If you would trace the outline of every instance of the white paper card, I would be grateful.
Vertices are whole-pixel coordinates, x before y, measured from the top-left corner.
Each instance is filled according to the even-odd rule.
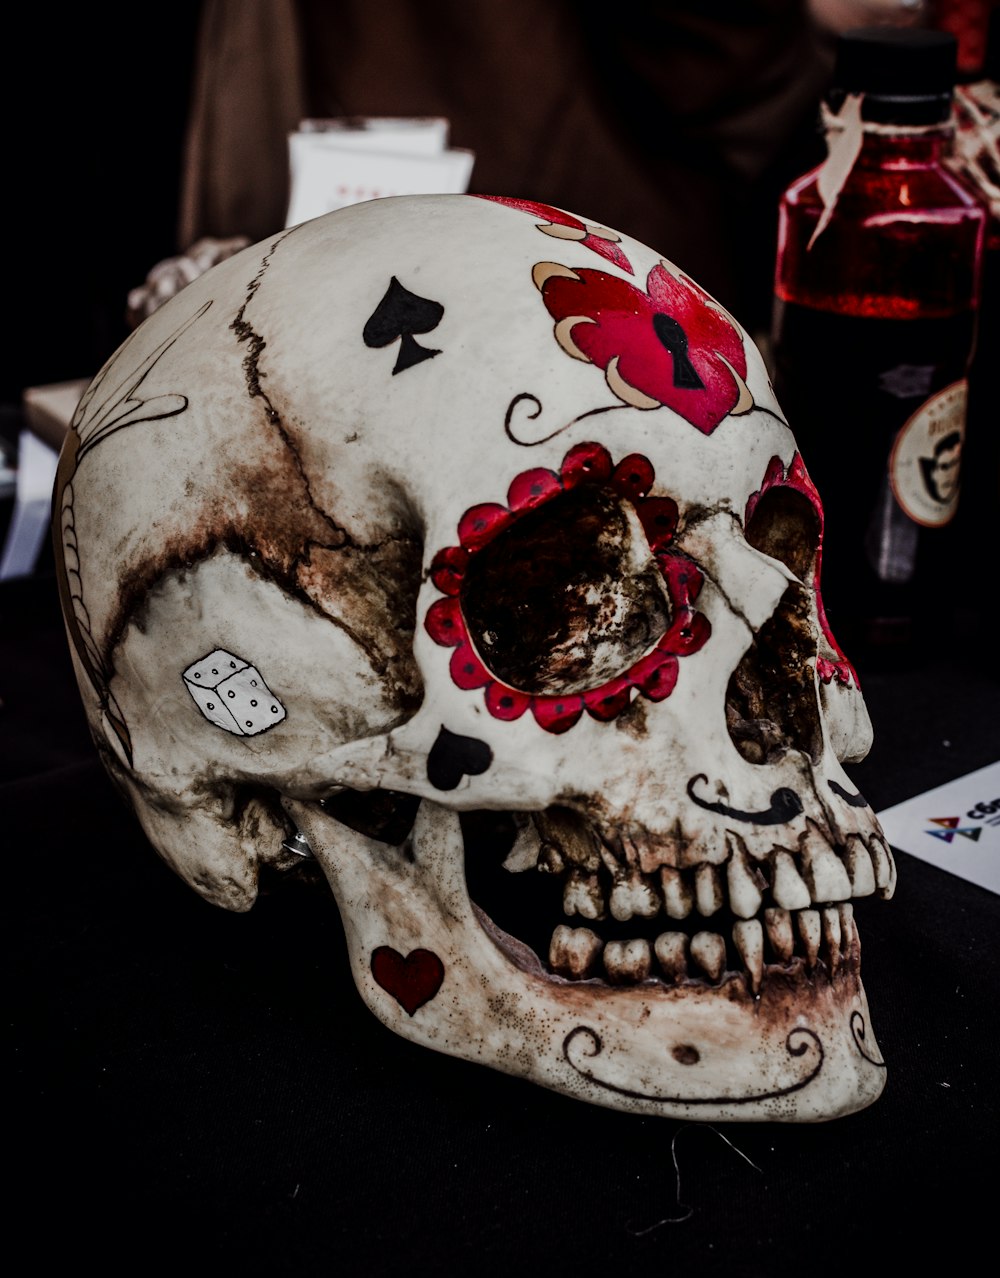
[[[886,836],[892,846],[1000,895],[1000,761],[924,793],[877,813]]]
[[[424,155],[440,154],[447,148],[449,137],[449,121],[441,117],[363,117],[359,119],[306,119],[301,121],[296,136],[308,135],[311,146],[320,149],[324,147]]]
[[[21,430],[19,438],[15,505],[0,559],[0,580],[32,575],[43,544],[50,531],[52,492],[58,461],[58,453],[28,430]]]
[[[303,128],[289,136],[290,196],[286,225],[290,227],[347,205],[388,196],[411,194],[466,193],[475,159],[472,150],[446,147],[448,123],[439,119],[404,121],[388,119],[368,121],[364,126],[339,127],[332,121],[329,127],[316,127],[316,122],[303,121]]]

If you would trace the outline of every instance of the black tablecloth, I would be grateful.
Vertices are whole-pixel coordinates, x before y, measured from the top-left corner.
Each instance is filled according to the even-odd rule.
[[[949,1248],[956,1264],[978,1244],[993,1246],[994,1218],[975,1201],[989,1187],[997,1139],[998,897],[902,853],[895,899],[856,902],[873,1028],[889,1067],[886,1092],[860,1114],[818,1125],[695,1124],[636,1117],[591,1106],[408,1043],[388,1031],[365,1008],[350,979],[340,918],[330,895],[295,889],[263,898],[244,916],[207,906],[160,862],[97,764],[78,702],[51,576],[0,583],[0,817],[6,864],[13,1072],[9,1094],[15,1247],[41,1271],[87,1262],[96,1272],[397,1275],[636,1272],[746,1275],[871,1273],[932,1256],[936,1245]],[[931,645],[906,668],[862,672],[877,739],[869,758],[850,773],[877,810],[1000,758],[998,654],[981,617],[937,615]]]

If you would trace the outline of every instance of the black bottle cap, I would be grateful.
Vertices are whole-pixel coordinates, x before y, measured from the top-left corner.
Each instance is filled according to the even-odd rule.
[[[952,94],[957,78],[957,39],[950,33],[935,29],[883,27],[848,30],[838,38],[831,98],[841,102],[846,93],[863,94],[862,117],[867,120],[914,125],[931,124],[947,120],[951,112]]]

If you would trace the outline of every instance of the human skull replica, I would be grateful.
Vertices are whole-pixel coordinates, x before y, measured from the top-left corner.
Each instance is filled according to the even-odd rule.
[[[867,754],[872,729],[854,671],[828,630],[818,589],[823,513],[753,342],[733,318],[669,261],[628,237],[531,200],[449,195],[386,198],[346,208],[279,233],[211,268],[144,320],[82,396],[60,460],[53,513],[62,600],[76,674],[97,748],[159,855],[208,901],[239,912],[253,905],[261,875],[318,864],[338,900],[357,989],[386,1026],[412,1040],[603,1106],[682,1119],[813,1121],[856,1111],[880,1095],[885,1069],[869,1026],[851,898],[893,892],[893,862],[875,816],[840,766]]]

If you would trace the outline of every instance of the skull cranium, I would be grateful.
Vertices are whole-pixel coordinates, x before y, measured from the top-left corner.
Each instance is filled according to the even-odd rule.
[[[735,320],[671,263],[629,238],[542,204],[466,195],[378,199],[304,223],[223,261],[151,314],[100,372],[82,399],[61,457],[53,517],[64,612],[81,693],[98,750],[159,854],[210,902],[247,910],[264,872],[295,873],[309,855],[321,866],[341,909],[357,988],[379,1019],[406,1037],[604,1106],[697,1119],[816,1120],[854,1111],[879,1096],[885,1070],[870,1032],[851,898],[892,893],[895,869],[876,819],[841,767],[867,753],[872,731],[854,670],[829,633],[818,588],[823,513],[754,345]]]

